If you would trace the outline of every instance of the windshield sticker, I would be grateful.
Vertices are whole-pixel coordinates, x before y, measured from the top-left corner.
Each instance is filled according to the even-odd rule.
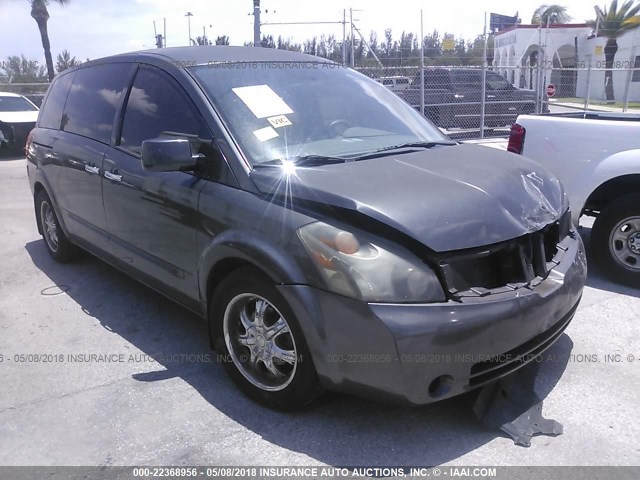
[[[284,115],[278,115],[280,116],[271,117],[267,119],[274,128],[279,128],[292,125],[292,122]]]
[[[253,133],[261,143],[279,136],[279,134],[271,127],[267,127],[265,128],[259,129],[253,132]]]
[[[279,96],[267,85],[255,85],[257,86],[240,87],[231,89],[239,97],[258,119],[293,113],[290,107],[285,103],[283,99]]]

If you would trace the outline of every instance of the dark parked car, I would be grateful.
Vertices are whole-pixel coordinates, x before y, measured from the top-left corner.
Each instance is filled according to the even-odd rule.
[[[286,408],[309,403],[323,387],[408,404],[423,404],[459,394],[513,372],[551,345],[569,324],[580,300],[586,272],[583,245],[572,224],[564,189],[549,171],[517,155],[477,146],[456,144],[385,87],[352,70],[315,57],[280,50],[234,47],[193,47],[145,51],[97,60],[60,74],[52,83],[28,147],[28,168],[38,228],[53,259],[68,261],[80,246],[208,319],[211,343],[220,353],[231,376],[248,395],[273,407]]]
[[[444,128],[480,128],[483,73],[481,69],[463,68],[426,68],[424,74],[425,96],[425,115],[438,126]],[[486,75],[485,127],[500,127],[512,125],[520,114],[535,113],[536,103],[536,91],[517,88],[497,72],[487,70]],[[411,89],[399,91],[398,95],[420,111],[420,91],[421,73],[414,75]],[[545,102],[545,111],[549,110]]]
[[[0,148],[23,149],[29,132],[35,127],[36,120],[38,116],[38,109],[33,103],[23,96],[14,93],[0,92]]]

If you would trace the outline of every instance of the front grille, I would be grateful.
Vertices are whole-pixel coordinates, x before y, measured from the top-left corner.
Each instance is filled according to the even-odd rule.
[[[455,253],[440,259],[438,263],[448,291],[452,297],[482,296],[514,290],[526,286],[535,285],[546,278],[550,270],[559,263],[566,248],[559,244],[569,234],[571,222],[570,212],[567,212],[557,221],[536,232],[505,242],[485,248]]]
[[[469,386],[474,387],[491,381],[501,376],[511,373],[535,358],[542,353],[560,337],[569,324],[573,317],[579,303],[577,303],[566,315],[547,330],[521,345],[503,354],[494,357],[488,360],[476,363],[472,366],[470,375]]]

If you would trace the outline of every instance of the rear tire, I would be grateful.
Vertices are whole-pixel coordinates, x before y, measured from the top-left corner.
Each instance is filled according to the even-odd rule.
[[[268,277],[255,268],[243,267],[233,272],[221,282],[214,293],[210,313],[210,328],[214,336],[216,349],[222,358],[227,373],[238,387],[252,399],[271,408],[289,410],[302,407],[313,401],[321,391],[310,353],[297,320],[289,306]]]
[[[39,223],[46,249],[51,257],[58,262],[63,263],[69,262],[76,258],[79,249],[67,237],[61,227],[52,203],[46,192],[43,190],[37,194],[35,199],[36,217]]]
[[[622,197],[612,202],[602,209],[593,226],[591,242],[592,246],[592,255],[596,263],[607,276],[616,281],[634,286],[640,286],[640,195],[635,194]]]

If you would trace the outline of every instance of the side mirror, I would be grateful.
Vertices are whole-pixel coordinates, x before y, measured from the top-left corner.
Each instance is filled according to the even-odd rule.
[[[150,171],[164,172],[177,171],[187,171],[194,170],[200,156],[199,154],[193,155],[190,141],[182,138],[157,138],[155,139],[143,141],[141,157],[144,168]]]

